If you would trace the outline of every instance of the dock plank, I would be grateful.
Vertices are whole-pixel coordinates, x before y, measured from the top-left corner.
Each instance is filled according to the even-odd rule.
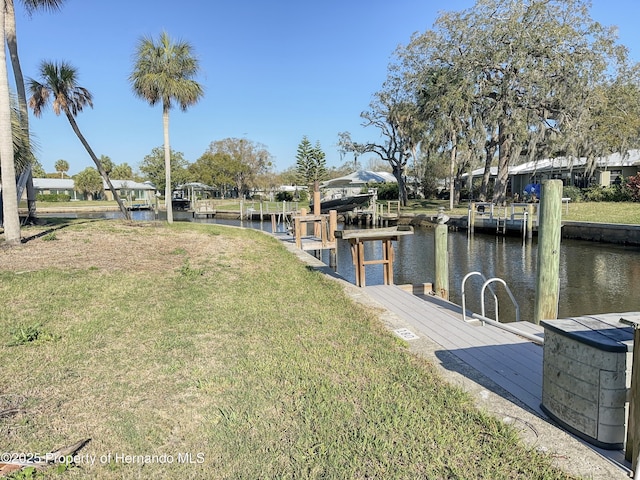
[[[530,408],[539,412],[542,394],[542,369],[543,349],[530,341],[502,329],[487,325],[483,326],[464,322],[460,313],[456,313],[454,308],[442,306],[415,296],[395,286],[377,285],[366,287],[367,293],[388,309],[404,319],[417,330],[416,334],[426,336],[480,372],[513,395]],[[531,324],[522,329],[528,333],[535,332],[542,335],[542,328]]]

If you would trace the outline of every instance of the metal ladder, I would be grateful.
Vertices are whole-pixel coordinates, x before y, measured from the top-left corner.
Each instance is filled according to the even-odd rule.
[[[485,291],[488,287],[494,297],[495,311],[495,322],[499,322],[498,311],[498,300],[494,290],[490,286],[492,283],[497,282],[503,284],[515,308],[516,322],[520,322],[520,312],[519,305],[505,281],[501,278],[495,277],[488,279],[480,272],[475,271],[469,273],[463,277],[461,290],[463,321],[468,322],[473,321],[473,319],[469,320],[466,314],[466,303],[465,284],[467,279],[476,275],[481,277],[484,282],[481,289],[481,315],[474,314],[476,320],[478,319],[484,323],[488,320],[493,320],[487,318],[485,314]]]

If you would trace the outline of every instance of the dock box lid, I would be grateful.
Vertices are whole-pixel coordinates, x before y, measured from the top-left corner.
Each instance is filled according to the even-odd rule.
[[[633,328],[623,324],[618,320],[633,315],[639,315],[635,312],[631,314],[607,314],[588,316],[584,316],[555,320],[544,320],[540,322],[546,329],[603,351],[614,352],[627,352],[633,350]]]

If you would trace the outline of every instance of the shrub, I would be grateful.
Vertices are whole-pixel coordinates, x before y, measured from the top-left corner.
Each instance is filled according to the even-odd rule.
[[[619,202],[630,201],[631,197],[629,192],[625,184],[614,184],[603,188],[603,192],[605,201],[614,202]]]
[[[43,202],[70,202],[71,196],[67,194],[36,194],[36,200]]]
[[[396,183],[382,183],[378,184],[372,185],[372,187],[377,189],[377,198],[380,200],[398,200],[399,195],[398,184]]]
[[[583,196],[586,201],[599,202],[623,202],[632,200],[632,190],[625,184],[614,184],[605,187],[599,186],[591,187],[583,191]]]
[[[300,190],[297,192],[298,194],[299,201],[304,202],[308,200],[310,195],[308,191],[306,190]]]
[[[572,186],[564,186],[563,188],[563,192],[562,194],[564,198],[570,198],[572,203],[573,202],[578,202],[582,200],[583,198],[581,191],[578,187]]]
[[[280,202],[283,201],[292,201],[293,199],[293,194],[290,192],[285,191],[281,191],[276,194],[276,201]]]
[[[635,202],[640,202],[640,174],[629,177],[627,179],[626,185],[629,192],[630,199]]]
[[[599,202],[604,201],[603,187],[599,186],[595,186],[587,188],[583,192],[583,196],[586,201],[595,202]]]

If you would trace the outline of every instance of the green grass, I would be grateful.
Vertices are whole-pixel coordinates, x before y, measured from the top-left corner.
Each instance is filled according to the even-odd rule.
[[[563,207],[563,219],[566,220],[586,222],[612,223],[621,224],[640,224],[640,203],[636,202],[580,202],[570,204],[567,212],[565,207]]]
[[[188,244],[172,246],[165,258],[179,267],[147,272],[95,268],[38,269],[20,273],[0,270],[0,296],[8,300],[0,311],[0,366],[0,409],[22,407],[26,413],[0,419],[0,434],[4,451],[46,452],[88,437],[93,440],[79,453],[96,455],[96,464],[66,471],[63,478],[214,478],[218,479],[473,478],[570,478],[552,467],[552,459],[521,444],[514,429],[477,410],[463,391],[444,382],[431,364],[409,353],[405,343],[385,330],[373,312],[353,303],[338,284],[303,266],[275,240],[258,232],[209,225],[177,224],[171,227],[131,227],[111,222],[75,224],[57,232],[58,241],[45,243],[52,248],[62,244],[71,232],[81,232],[97,250],[108,248],[92,237],[95,232],[110,232],[116,244],[120,235],[138,235],[143,243],[182,234],[205,234],[209,242],[220,242],[220,255],[196,256]],[[15,325],[37,325],[37,331],[47,332],[48,341],[10,342]],[[173,463],[150,462],[145,465],[114,460],[116,455],[163,455],[172,455]],[[46,472],[46,477],[62,478],[54,469]],[[110,462],[100,464],[99,457],[109,455]],[[193,463],[183,463],[189,452]],[[242,248],[224,250],[240,243]]]

